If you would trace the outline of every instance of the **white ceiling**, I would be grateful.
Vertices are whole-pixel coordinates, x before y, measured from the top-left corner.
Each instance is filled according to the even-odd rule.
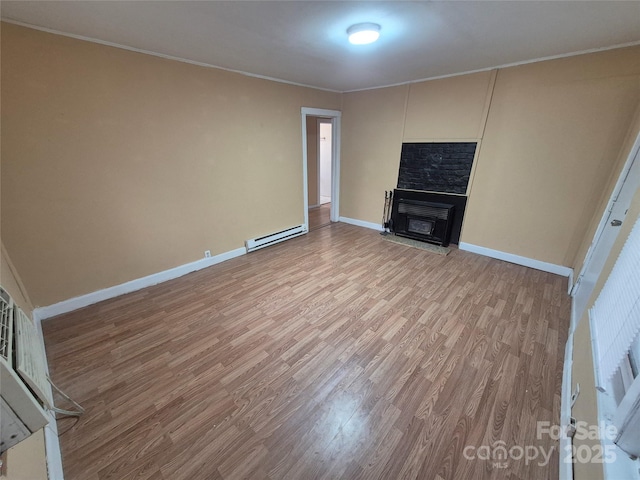
[[[370,2],[338,1],[2,1],[0,6],[3,19],[155,53],[274,79],[338,91],[348,91],[402,83],[626,44],[640,42],[640,1],[471,1],[408,2],[392,1]],[[352,23],[375,22],[382,26],[380,41],[372,45],[352,46],[347,41],[346,30]]]

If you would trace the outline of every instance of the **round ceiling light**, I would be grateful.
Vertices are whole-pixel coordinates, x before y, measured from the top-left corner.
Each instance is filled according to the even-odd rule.
[[[355,45],[362,45],[375,42],[379,37],[380,25],[373,23],[362,23],[353,25],[346,30],[349,37],[349,42]]]

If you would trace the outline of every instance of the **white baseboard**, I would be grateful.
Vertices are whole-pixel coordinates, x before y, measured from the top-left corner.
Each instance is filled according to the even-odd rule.
[[[70,312],[102,301],[158,284],[219,263],[246,254],[246,248],[239,248],[209,258],[205,258],[167,270],[111,287],[73,298],[48,306],[36,308],[33,313],[39,321],[62,314]]]
[[[64,480],[62,461],[60,446],[55,419],[51,423],[44,428],[45,444],[46,460],[48,475],[48,480]]]
[[[568,289],[567,293],[571,296],[571,295],[573,288],[574,276],[574,272],[572,268],[568,277]]]
[[[353,225],[371,229],[379,231],[383,231],[381,224],[355,219],[340,216],[338,221],[345,223]]]
[[[49,424],[44,427],[45,453],[48,476],[48,480],[64,480],[61,451],[59,440],[56,417],[54,412],[48,410]],[[44,341],[44,337],[42,329],[41,319],[38,314],[34,311],[32,315],[43,351],[46,351],[46,346]],[[46,354],[44,357],[45,372],[49,375],[49,369]],[[51,385],[47,385],[52,399]]]
[[[539,270],[567,277],[572,277],[573,273],[573,269],[569,267],[558,265],[537,260],[517,255],[499,251],[463,242],[459,242],[459,249],[501,260],[520,265]]]
[[[572,411],[571,401],[572,389],[572,369],[573,347],[573,332],[570,332],[565,348],[565,353],[562,382],[561,395],[560,426],[565,431],[565,427],[569,425]],[[559,464],[559,480],[573,480],[573,470],[571,462],[561,461]],[[560,452],[561,458],[567,457],[565,452],[571,451],[572,439],[566,435],[560,436]]]

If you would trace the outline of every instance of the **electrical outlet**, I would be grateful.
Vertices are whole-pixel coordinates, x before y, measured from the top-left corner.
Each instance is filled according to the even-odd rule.
[[[210,258],[211,256],[211,251],[209,250],[207,250],[204,252],[205,258]]]

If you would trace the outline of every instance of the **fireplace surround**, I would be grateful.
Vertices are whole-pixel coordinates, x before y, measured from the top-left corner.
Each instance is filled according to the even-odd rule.
[[[463,215],[466,207],[466,196],[452,195],[397,189],[393,193],[390,228],[395,234],[419,240],[446,246],[450,243],[458,244],[461,232]],[[446,218],[442,211],[446,210]]]
[[[395,234],[444,246],[449,246],[455,209],[455,205],[416,199],[405,198],[397,189],[394,194],[392,214],[393,223],[392,227]]]
[[[467,200],[466,196],[477,146],[477,142],[416,142],[402,144],[397,188],[394,192],[391,210],[390,228],[393,233],[404,236],[445,246],[451,243],[458,244],[461,232],[462,222]]]

